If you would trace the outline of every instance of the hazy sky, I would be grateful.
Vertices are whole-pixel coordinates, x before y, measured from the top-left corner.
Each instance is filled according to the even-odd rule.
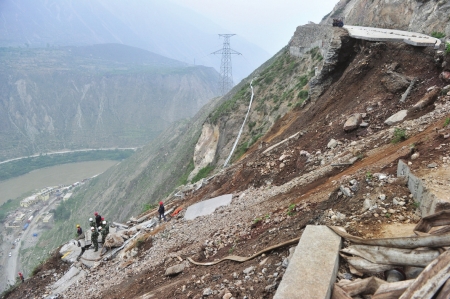
[[[316,0],[312,1],[302,0],[171,0],[179,5],[186,6],[210,19],[222,27],[230,31],[221,33],[235,33],[263,48],[271,54],[274,54],[287,44],[292,36],[297,26],[306,24],[309,20],[317,23],[321,20],[323,16],[330,12],[338,0]]]

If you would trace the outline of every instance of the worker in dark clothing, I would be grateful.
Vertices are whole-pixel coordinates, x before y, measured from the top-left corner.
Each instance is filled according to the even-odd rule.
[[[95,227],[91,227],[92,234],[91,235],[91,240],[94,245],[94,250],[95,248],[94,252],[97,252],[98,250],[98,240],[99,234],[97,230],[96,231]]]
[[[102,238],[102,242],[104,245],[106,238],[107,234],[106,227],[102,227],[102,229],[100,230]]]
[[[79,224],[76,225],[77,229],[77,236],[80,237],[83,233],[82,229]]]
[[[161,222],[161,217],[165,220],[163,221],[167,221],[165,215],[164,216],[165,210],[165,209],[164,205],[162,201],[160,201],[159,206],[158,213],[159,211],[159,219]]]
[[[103,220],[102,225],[102,226],[105,231],[107,236],[109,233],[109,223],[108,225],[107,221]]]
[[[85,236],[80,225],[78,224],[76,225],[77,229],[77,234],[76,238],[78,246],[79,248],[81,245],[79,240],[84,238]]]
[[[24,282],[24,278],[22,273],[20,271],[18,274],[20,279],[23,284]]]
[[[94,213],[95,217],[95,220],[97,228],[99,226],[101,226],[101,220],[102,222],[101,218],[103,218],[98,214],[100,213],[96,212]]]

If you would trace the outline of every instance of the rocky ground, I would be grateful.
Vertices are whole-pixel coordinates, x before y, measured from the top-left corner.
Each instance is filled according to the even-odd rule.
[[[398,159],[406,161],[414,172],[425,176],[445,168],[450,164],[449,142],[450,102],[448,83],[438,77],[443,70],[442,63],[447,57],[431,49],[417,49],[407,45],[363,42],[358,44],[358,54],[342,71],[328,90],[314,103],[295,109],[279,120],[263,140],[254,145],[240,161],[220,173],[199,190],[187,193],[184,199],[173,204],[186,206],[202,200],[227,193],[233,194],[232,204],[216,210],[213,214],[190,221],[183,220],[184,211],[148,234],[143,241],[124,251],[111,261],[101,262],[89,269],[86,279],[71,287],[61,296],[70,298],[272,298],[288,264],[292,245],[265,253],[252,260],[241,263],[227,261],[211,266],[196,266],[187,261],[188,256],[199,262],[212,261],[231,255],[250,256],[265,248],[300,236],[306,224],[340,225],[353,235],[369,238],[380,237],[392,232],[392,226],[415,224],[420,220],[415,203],[403,180],[396,176]],[[58,278],[67,266],[54,260],[42,272],[52,265],[55,271],[44,281],[38,273],[5,298],[44,298],[48,292],[47,285]],[[402,110],[408,110],[404,118],[391,125],[384,124],[386,119]],[[414,77],[418,80],[404,103],[398,101]],[[428,182],[437,188],[447,182],[431,175]],[[183,269],[178,275],[165,275],[167,269],[176,265]],[[299,134],[269,151],[269,147],[297,133]],[[342,264],[339,277],[349,278],[346,267]]]

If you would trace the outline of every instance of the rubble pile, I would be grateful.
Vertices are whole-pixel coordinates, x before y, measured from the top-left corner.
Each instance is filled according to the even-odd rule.
[[[449,270],[450,252],[446,250],[450,245],[450,210],[445,210],[435,214],[425,217],[417,224],[411,237],[403,237],[380,239],[364,239],[350,235],[341,227],[329,227],[336,233],[352,244],[341,250],[341,256],[347,264],[351,273],[340,273],[338,281],[333,288],[334,298],[359,298],[359,295],[373,295],[373,298],[447,298],[450,294],[450,274]],[[354,279],[354,276],[360,277],[370,275],[379,275],[363,279],[359,278]],[[383,276],[386,281],[377,277]]]

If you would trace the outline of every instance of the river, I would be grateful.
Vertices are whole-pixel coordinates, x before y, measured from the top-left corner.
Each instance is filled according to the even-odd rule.
[[[13,199],[26,193],[33,191],[37,191],[45,187],[66,184],[70,184],[103,172],[119,162],[107,160],[105,161],[93,161],[74,163],[63,164],[36,170],[24,175],[0,182],[0,205],[7,201],[9,199]]]

